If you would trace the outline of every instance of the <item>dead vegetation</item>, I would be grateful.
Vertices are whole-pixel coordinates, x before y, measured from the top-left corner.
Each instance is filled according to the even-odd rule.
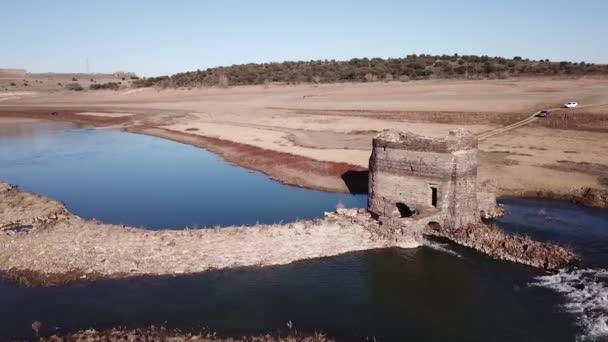
[[[220,155],[228,162],[240,166],[259,171],[278,181],[287,184],[300,186],[334,192],[338,191],[347,192],[349,188],[344,179],[349,173],[366,171],[363,168],[344,163],[324,162],[288,153],[269,150],[258,147],[215,138],[178,132],[161,128],[143,128],[128,129],[136,133],[153,135],[203,148]],[[312,173],[316,177],[311,177]]]
[[[576,111],[558,110],[553,112],[548,117],[541,120],[536,120],[534,125],[542,127],[557,129],[586,131],[599,132],[608,132],[608,116],[604,113],[586,113],[581,110],[574,110]]]
[[[510,158],[513,155],[518,155],[507,151],[479,151],[479,157],[482,163],[486,163],[494,165],[507,166],[518,165],[519,162]]]
[[[419,244],[413,234],[403,236],[400,241],[375,239],[362,221],[354,221],[350,216],[336,215],[320,220],[300,221],[288,224],[258,225],[247,227],[228,227],[213,229],[166,230],[156,231],[100,223],[92,220],[86,221],[72,215],[44,221],[34,221],[28,230],[13,232],[0,231],[0,270],[24,285],[37,286],[54,286],[74,282],[91,281],[107,278],[119,278],[137,276],[156,276],[189,274],[224,268],[267,266],[287,264],[299,260],[332,256],[349,252],[389,247],[416,248]],[[19,213],[29,215],[27,207],[18,209],[27,202],[20,201],[11,205]],[[22,195],[43,203],[52,201],[27,193]],[[364,219],[372,219],[368,214]]]
[[[459,112],[437,111],[408,111],[386,110],[335,109],[313,109],[293,108],[267,107],[270,109],[275,109],[286,110],[296,114],[328,116],[328,115],[335,116],[363,117],[396,121],[449,124],[470,125],[478,125],[482,124],[495,125],[506,125],[514,123],[524,119],[530,115],[523,113],[507,113],[485,112]]]
[[[49,342],[69,342],[102,341],[114,342],[123,341],[170,341],[177,342],[184,341],[207,342],[317,342],[329,342],[334,340],[321,333],[307,334],[298,333],[294,328],[284,334],[270,334],[257,336],[223,337],[209,331],[193,332],[183,331],[176,329],[170,329],[163,327],[152,327],[133,329],[121,328],[99,331],[93,329],[80,331],[66,335],[53,335],[49,337],[42,337],[38,341]],[[287,326],[293,327],[292,323],[287,321]]]
[[[608,185],[608,165],[601,164],[588,162],[577,162],[565,160],[558,160],[556,164],[546,164],[541,167],[549,169],[566,172],[578,172],[591,175],[598,177],[598,182],[603,185]]]

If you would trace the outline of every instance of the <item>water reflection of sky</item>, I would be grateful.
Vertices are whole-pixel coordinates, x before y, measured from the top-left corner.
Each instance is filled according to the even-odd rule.
[[[75,214],[85,218],[95,218],[105,222],[157,228],[177,228],[189,226],[246,225],[322,217],[324,211],[334,210],[339,201],[348,207],[366,207],[366,195],[331,194],[282,185],[261,174],[227,164],[216,155],[198,148],[157,138],[109,130],[74,129],[70,124],[54,123],[22,123],[12,128],[7,124],[1,124],[2,130],[14,133],[0,137],[0,179],[61,201]]]

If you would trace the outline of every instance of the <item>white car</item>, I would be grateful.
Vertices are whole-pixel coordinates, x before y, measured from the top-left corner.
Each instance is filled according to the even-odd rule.
[[[564,104],[564,107],[567,108],[574,108],[578,106],[578,103],[576,102],[568,102]]]

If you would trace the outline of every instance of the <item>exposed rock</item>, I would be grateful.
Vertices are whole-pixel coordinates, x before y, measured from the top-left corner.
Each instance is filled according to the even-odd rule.
[[[259,225],[248,227],[229,227],[210,229],[152,231],[83,220],[73,215],[32,222],[30,230],[14,234],[0,233],[0,271],[4,271],[22,283],[34,286],[53,286],[78,281],[91,281],[103,278],[116,278],[141,275],[169,275],[201,272],[213,269],[287,264],[298,260],[331,256],[355,251],[391,247],[413,248],[421,244],[413,231],[405,231],[398,235],[378,235],[375,228],[379,223],[364,209],[340,209],[340,213],[328,213],[325,218],[279,225]],[[10,190],[22,194],[11,199],[28,199],[14,203],[2,198],[1,203],[15,213],[30,214],[21,205],[26,203],[31,207],[38,207],[40,202],[54,208],[61,205],[42,197],[15,190]]]
[[[484,182],[477,186],[477,138],[469,132],[457,129],[441,140],[410,133],[385,131],[373,139],[373,151],[370,158],[369,189],[369,210],[374,213],[382,224],[379,228],[389,235],[399,232],[403,234],[425,234],[443,237],[486,254],[494,258],[508,260],[546,269],[556,269],[575,263],[577,259],[573,252],[557,245],[537,242],[525,237],[507,234],[496,226],[482,224],[481,218],[493,218],[503,215],[503,210],[497,206],[494,192],[497,186],[494,182]],[[589,193],[590,200],[603,200],[602,194]]]
[[[583,190],[582,194],[579,201],[586,206],[600,208],[608,208],[608,190],[604,189],[588,188]]]
[[[94,329],[80,331],[72,334],[62,336],[56,335],[40,338],[39,341],[52,342],[68,342],[103,341],[113,342],[124,341],[171,341],[178,342],[185,341],[208,342],[238,342],[242,341],[255,342],[277,342],[281,341],[292,342],[329,342],[333,340],[320,333],[316,333],[312,335],[301,334],[294,331],[290,331],[285,335],[272,335],[246,336],[237,338],[223,337],[219,337],[215,333],[205,332],[195,333],[153,326],[145,329],[114,329],[102,331],[92,330]]]
[[[486,219],[492,219],[500,217],[504,215],[504,210],[497,204],[496,197],[495,193],[483,192],[477,192],[478,208],[481,218]]]
[[[578,262],[578,258],[572,250],[556,244],[548,243],[543,243],[533,240],[528,237],[512,234],[508,234],[501,229],[494,225],[479,224],[472,225],[464,229],[447,229],[437,226],[428,229],[427,233],[431,235],[444,237],[464,246],[469,247],[486,254],[494,258],[504,260],[520,263],[539,268],[550,270],[555,270],[576,264]]]

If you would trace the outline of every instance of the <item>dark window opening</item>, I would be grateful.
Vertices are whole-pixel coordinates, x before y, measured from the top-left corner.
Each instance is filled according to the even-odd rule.
[[[386,151],[386,146],[383,146],[383,151]]]
[[[431,187],[431,203],[433,207],[437,207],[438,195],[437,188],[435,187]]]
[[[406,205],[403,203],[396,203],[396,206],[402,218],[405,217],[411,217],[415,212]]]
[[[435,222],[429,222],[428,225],[429,228],[435,231],[440,231],[441,229],[441,227],[439,223]]]

